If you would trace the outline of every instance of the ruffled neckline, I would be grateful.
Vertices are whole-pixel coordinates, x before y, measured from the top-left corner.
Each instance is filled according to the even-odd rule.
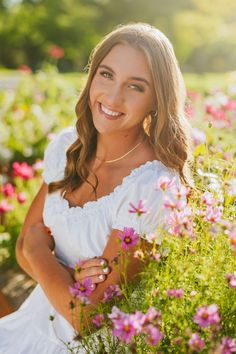
[[[61,192],[55,192],[55,196],[59,197],[60,201],[64,207],[65,207],[68,212],[81,211],[87,211],[93,209],[97,211],[97,206],[101,204],[107,203],[111,198],[115,197],[120,190],[122,188],[130,184],[134,178],[136,178],[141,175],[144,171],[151,167],[152,169],[158,167],[167,168],[163,163],[157,160],[151,160],[153,161],[148,161],[133,169],[127,176],[123,177],[123,178],[120,184],[115,187],[113,191],[108,194],[101,197],[96,200],[92,201],[89,201],[83,204],[83,206],[71,206],[69,205],[69,201],[64,198],[60,193]]]

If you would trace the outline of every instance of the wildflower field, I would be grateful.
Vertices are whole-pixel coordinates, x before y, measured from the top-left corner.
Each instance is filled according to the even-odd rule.
[[[135,256],[143,262],[144,266],[139,281],[129,284],[125,281],[121,287],[114,286],[106,290],[103,301],[92,315],[90,330],[85,333],[101,333],[106,328],[113,332],[114,340],[109,337],[109,353],[202,353],[225,354],[236,352],[236,230],[235,211],[236,189],[236,154],[235,147],[236,125],[236,74],[232,73],[229,82],[224,82],[223,89],[214,87],[195,90],[188,90],[186,105],[186,112],[193,128],[192,135],[194,148],[193,169],[196,189],[191,191],[184,187],[177,188],[172,180],[161,178],[157,181],[153,191],[162,189],[166,214],[165,227],[161,227],[155,234],[143,235],[151,246],[144,250],[141,246],[141,242],[133,230],[125,228],[120,234],[121,251],[113,265],[119,267],[119,260],[130,252],[129,247],[136,247]],[[62,128],[75,123],[74,107],[84,78],[68,80],[51,69],[33,75],[29,72],[23,75],[17,87],[0,91],[0,268],[16,267],[14,251],[15,243],[28,207],[42,180],[41,175],[43,167],[43,152],[48,143]],[[79,290],[81,284],[76,284],[71,290],[73,303],[77,298],[84,299],[90,294],[90,284],[87,280],[83,286],[85,294]],[[141,199],[138,205],[132,205],[132,199],[129,212],[136,213],[138,219],[150,208]],[[105,353],[102,339],[96,347],[97,353]],[[89,341],[81,340],[86,347]],[[78,350],[74,348],[70,351],[75,354]],[[87,302],[84,300],[82,311]]]

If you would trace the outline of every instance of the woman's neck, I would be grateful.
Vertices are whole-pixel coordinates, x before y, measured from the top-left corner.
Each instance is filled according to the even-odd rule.
[[[144,140],[145,136],[144,132],[139,131],[135,134],[123,133],[115,136],[113,135],[103,135],[99,134],[97,139],[97,143],[96,156],[99,160],[104,161],[111,161],[126,155],[126,153],[132,153],[132,150],[138,148],[139,144]]]

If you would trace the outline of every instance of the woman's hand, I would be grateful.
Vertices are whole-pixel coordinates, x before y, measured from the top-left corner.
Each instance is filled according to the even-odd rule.
[[[107,277],[111,270],[110,269],[106,260],[102,258],[99,258],[95,257],[97,258],[93,258],[80,262],[78,266],[77,264],[75,271],[74,272],[74,277],[75,281],[79,281],[80,282],[84,280],[86,278],[90,278],[94,287],[95,288],[97,284],[102,283]]]
[[[30,226],[24,236],[23,245],[23,253],[26,258],[31,254],[40,249],[41,251],[44,247],[49,249],[52,251],[54,250],[55,244],[54,240],[49,231],[42,222],[39,222],[35,224]]]

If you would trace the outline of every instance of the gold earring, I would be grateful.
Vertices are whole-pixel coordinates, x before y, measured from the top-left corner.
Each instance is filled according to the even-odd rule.
[[[150,113],[152,117],[152,118],[156,118],[157,116],[157,111],[151,111]]]

